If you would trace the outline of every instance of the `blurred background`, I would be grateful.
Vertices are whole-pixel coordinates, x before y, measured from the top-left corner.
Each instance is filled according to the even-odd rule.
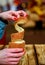
[[[45,0],[0,0],[0,13],[5,11],[12,10],[16,11],[21,10],[25,10],[23,11],[27,12],[28,16],[26,20],[27,21],[29,22],[27,23],[26,24],[22,26],[25,30],[25,34],[24,39],[25,39],[27,44],[42,44],[43,43],[44,45],[45,41]],[[12,22],[9,22],[6,29],[7,31],[7,44],[9,42],[11,38],[10,37],[11,33],[14,33],[15,31],[14,24],[13,26]]]

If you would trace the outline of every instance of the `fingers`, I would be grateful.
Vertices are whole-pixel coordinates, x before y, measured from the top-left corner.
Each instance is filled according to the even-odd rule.
[[[9,17],[12,18],[12,20],[16,20],[19,19],[21,15],[22,17],[26,17],[27,16],[27,13],[21,10],[20,11],[10,11],[11,14],[13,14],[11,15],[12,17]],[[14,15],[12,16],[12,15]],[[13,17],[14,16],[14,17]]]
[[[1,13],[0,16],[5,19],[10,20],[18,20],[16,19],[20,18],[20,16],[25,17],[27,16],[27,13],[21,10],[19,11],[9,11]]]
[[[1,65],[4,64],[2,65],[7,64],[5,65],[9,64],[11,65],[14,64],[18,64],[20,59],[16,61],[14,58],[9,59],[11,58],[7,59],[4,60],[6,61],[2,61]]]
[[[16,12],[19,12],[17,13],[25,17],[27,16],[27,13],[21,10]]]
[[[17,20],[17,17],[10,15],[8,16],[8,20]]]
[[[24,54],[24,50],[21,48],[12,48],[6,49],[6,48],[2,51],[3,53],[3,57],[1,57],[1,61],[2,59],[1,64],[13,64],[11,65],[15,64],[18,64],[19,60],[21,59]],[[3,62],[2,63],[2,61],[3,61]]]
[[[23,48],[9,48],[9,49],[6,49],[6,51],[10,53],[22,52],[23,51]],[[5,49],[4,50],[5,50]]]
[[[9,64],[14,65],[14,64],[17,65],[19,63],[17,62],[9,62]]]
[[[20,18],[20,15],[16,12],[18,11],[10,11],[13,16],[17,18]]]
[[[10,62],[17,62],[22,58],[20,57],[18,58],[9,58],[7,59],[9,63]]]
[[[8,53],[8,57],[14,57],[12,58],[16,57],[14,58],[22,57],[24,54],[24,52],[19,52],[21,53]]]

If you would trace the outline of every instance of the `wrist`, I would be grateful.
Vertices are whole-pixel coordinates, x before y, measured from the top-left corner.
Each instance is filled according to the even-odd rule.
[[[2,18],[2,15],[0,13],[0,20],[6,24],[8,24],[8,21]]]

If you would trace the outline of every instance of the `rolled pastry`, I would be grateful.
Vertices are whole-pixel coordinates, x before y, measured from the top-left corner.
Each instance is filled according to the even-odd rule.
[[[21,18],[17,20],[19,22],[14,23],[15,29],[19,32],[15,33],[12,33],[11,36],[11,42],[9,42],[9,47],[12,48],[24,48],[25,44],[25,40],[23,40],[24,36],[24,29],[18,25],[21,24],[25,24],[26,22],[26,18],[22,19],[24,18]]]

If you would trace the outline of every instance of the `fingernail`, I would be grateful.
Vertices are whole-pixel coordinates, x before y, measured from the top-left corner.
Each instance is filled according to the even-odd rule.
[[[28,15],[24,15],[24,17],[28,17]]]
[[[26,18],[28,15],[29,14],[26,14]]]
[[[13,20],[17,20],[18,19],[14,17]]]
[[[23,50],[23,48],[19,48],[22,50]]]

